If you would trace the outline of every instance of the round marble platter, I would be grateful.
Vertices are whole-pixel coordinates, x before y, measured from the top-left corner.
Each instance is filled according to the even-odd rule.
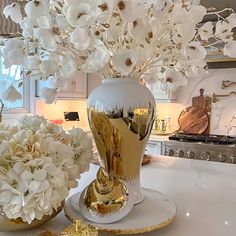
[[[168,225],[172,222],[176,215],[177,210],[176,205],[168,196],[164,194],[154,190],[148,189],[142,189],[143,193],[145,197],[144,201],[139,204],[135,205],[131,211],[126,217],[119,221],[114,223],[108,224],[100,224],[92,222],[83,217],[80,212],[79,205],[80,192],[70,197],[66,202],[64,208],[65,213],[69,220],[73,221],[77,219],[81,219],[85,222],[95,227],[99,230],[117,234],[136,234],[148,232],[162,228]]]

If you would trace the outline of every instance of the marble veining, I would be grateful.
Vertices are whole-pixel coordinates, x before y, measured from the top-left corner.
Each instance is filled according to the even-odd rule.
[[[232,236],[236,235],[236,165],[231,164],[193,160],[170,157],[158,156],[160,157],[153,157],[151,164],[143,167],[141,173],[141,183],[142,187],[156,190],[166,194],[175,201],[177,208],[177,216],[173,223],[165,228],[141,235],[143,236]],[[43,226],[43,227],[33,231],[17,233],[18,236],[37,236],[39,232],[48,230],[59,233],[64,227],[70,224],[62,212],[53,220]],[[96,177],[97,166],[91,165],[91,170],[87,173],[83,174],[79,182],[79,188],[72,191],[71,195],[85,188],[87,184],[91,182]],[[15,236],[16,234],[4,233],[0,233],[0,236]],[[111,234],[104,233],[100,233],[99,236],[111,236]]]

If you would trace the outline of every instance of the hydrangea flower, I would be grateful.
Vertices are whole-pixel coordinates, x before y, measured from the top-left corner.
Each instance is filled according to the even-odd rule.
[[[25,222],[30,223],[36,219],[40,220],[45,215],[49,215],[60,206],[64,199],[68,196],[70,188],[77,187],[77,181],[82,173],[88,170],[92,155],[92,144],[86,133],[81,129],[77,129],[66,132],[59,126],[47,122],[43,117],[35,116],[26,116],[19,121],[19,126],[12,126],[0,125],[0,206],[5,215],[10,219],[15,219],[20,218]]]

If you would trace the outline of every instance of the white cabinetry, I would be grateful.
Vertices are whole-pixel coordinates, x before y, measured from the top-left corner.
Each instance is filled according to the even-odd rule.
[[[60,90],[60,92],[58,94],[58,98],[61,99],[78,99],[87,98],[88,95],[87,90],[87,74],[83,72],[78,72],[76,76],[70,81],[67,88]],[[57,85],[54,85],[55,83],[48,81],[37,81],[36,84],[36,96],[39,97],[41,92],[40,92],[43,87],[54,87]]]
[[[146,147],[145,154],[150,155],[162,155],[163,151],[162,153],[163,149],[163,142],[161,141],[157,141],[149,140]]]
[[[171,91],[162,91],[160,88],[160,86],[158,82],[157,82],[153,84],[148,84],[146,85],[150,90],[154,96],[155,100],[158,102],[174,102],[176,99],[176,93]]]

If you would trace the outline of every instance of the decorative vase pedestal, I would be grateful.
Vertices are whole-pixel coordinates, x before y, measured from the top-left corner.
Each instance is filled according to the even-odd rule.
[[[102,85],[93,90],[88,99],[88,112],[89,124],[99,153],[101,160],[102,166],[108,171],[109,175],[125,180],[127,182],[130,195],[133,199],[134,204],[140,203],[144,198],[144,197],[140,189],[140,168],[146,145],[151,132],[155,114],[155,100],[150,90],[136,80],[128,78],[116,78],[112,79],[103,80]]]

